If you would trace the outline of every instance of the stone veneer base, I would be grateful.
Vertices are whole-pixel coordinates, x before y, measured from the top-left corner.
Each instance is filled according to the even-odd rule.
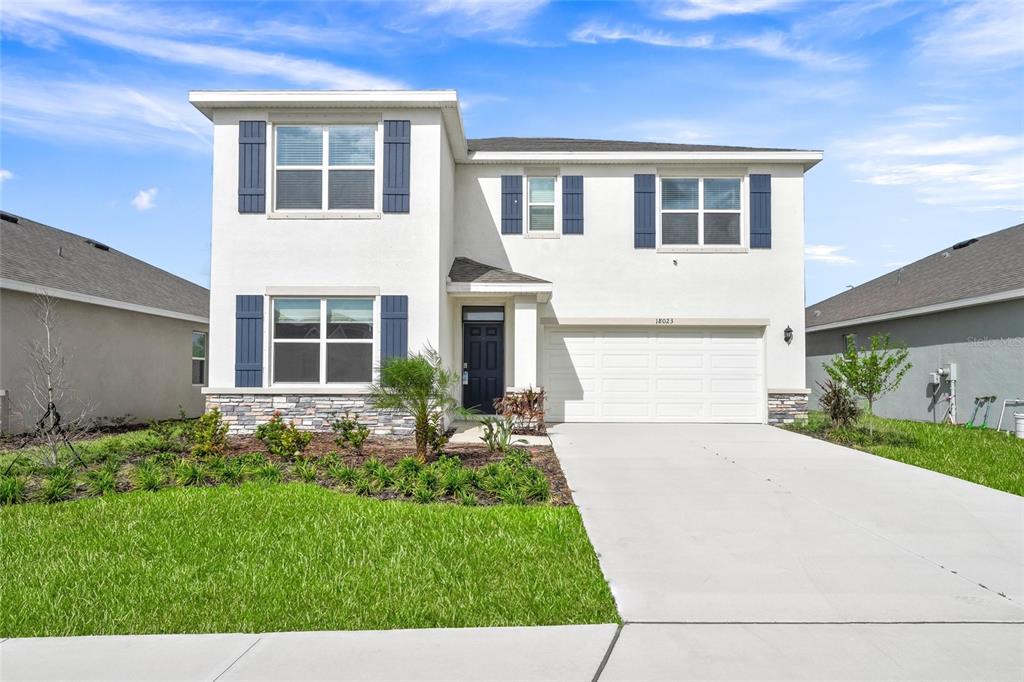
[[[229,430],[229,435],[248,435],[254,433],[257,426],[269,421],[276,411],[287,421],[294,421],[301,431],[330,431],[332,423],[348,414],[369,428],[374,436],[410,437],[414,432],[414,422],[412,417],[403,413],[379,410],[375,408],[366,395],[322,395],[213,393],[206,395],[206,410],[218,407]]]
[[[805,392],[768,392],[768,423],[772,425],[787,424],[807,418],[808,410],[809,394]]]

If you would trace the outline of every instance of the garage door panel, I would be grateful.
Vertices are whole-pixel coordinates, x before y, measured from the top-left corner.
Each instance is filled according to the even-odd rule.
[[[549,415],[553,421],[676,421],[761,422],[764,406],[762,343],[760,330],[670,329],[633,329],[582,328],[569,330],[548,330],[544,343],[544,383],[547,390]]]
[[[602,358],[601,366],[613,369],[621,368],[638,369],[647,369],[651,364],[651,359],[649,354],[645,353],[612,351],[608,351],[601,356]]]

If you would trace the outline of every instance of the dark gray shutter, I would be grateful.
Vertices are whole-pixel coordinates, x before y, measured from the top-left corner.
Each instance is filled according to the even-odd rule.
[[[408,357],[408,296],[402,295],[393,295],[391,296],[381,296],[381,364],[394,357]]]
[[[634,248],[655,248],[655,224],[656,217],[655,194],[655,174],[635,174],[634,179]]]
[[[239,121],[239,158],[238,209],[240,213],[265,213],[266,179],[266,121]]]
[[[262,387],[263,331],[263,295],[236,295],[236,332],[235,387]]]
[[[522,234],[523,229],[522,222],[523,211],[522,206],[522,176],[518,175],[511,176],[501,176],[501,234]]]
[[[771,248],[771,176],[767,174],[751,174],[750,179],[750,248]]]
[[[562,229],[563,234],[584,234],[583,209],[583,176],[562,176],[562,216],[563,220]]]
[[[409,213],[410,175],[410,157],[411,123],[407,120],[384,121],[383,198],[383,213]]]

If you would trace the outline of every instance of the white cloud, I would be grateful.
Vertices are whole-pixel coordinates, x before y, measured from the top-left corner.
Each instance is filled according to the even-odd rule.
[[[454,34],[463,36],[494,32],[503,33],[522,26],[547,4],[547,0],[522,0],[518,2],[507,0],[428,0],[418,5],[419,11],[424,16],[446,19],[445,29]]]
[[[7,169],[0,169],[0,183],[13,179],[15,177],[13,172]]]
[[[847,248],[846,246],[826,245],[813,245],[809,244],[805,246],[805,260],[824,263],[831,265],[846,265],[853,264],[855,261],[850,257],[839,253]]]
[[[158,192],[158,188],[154,187],[147,189],[140,189],[131,201],[132,206],[141,211],[152,209],[155,205],[155,198]]]
[[[675,36],[663,31],[639,27],[612,27],[598,21],[592,21],[579,27],[570,34],[570,39],[575,42],[593,44],[608,42],[629,41],[663,47],[708,48],[714,44],[714,35]]]
[[[1024,136],[967,130],[974,124],[964,109],[954,106],[927,104],[905,107],[895,112],[889,122],[851,138],[837,141],[833,148],[839,157],[844,159],[860,182],[882,186],[905,187],[913,191],[918,201],[926,204],[952,206],[965,210],[1024,210]]]
[[[795,5],[797,0],[684,0],[676,2],[666,3],[659,6],[659,13],[666,18],[684,21],[697,21],[706,20],[725,15],[735,15],[759,13],[788,9]]]
[[[141,147],[153,144],[170,145],[208,152],[210,144],[209,122],[187,102],[184,92],[165,92],[140,89],[124,85],[50,80],[44,76],[28,77],[7,75],[4,81],[4,105],[0,112],[5,129],[37,134],[48,139],[61,138],[81,143],[114,142]]]
[[[663,142],[700,142],[712,139],[716,133],[703,121],[667,118],[638,121],[625,127],[631,134],[644,140]]]
[[[591,21],[572,31],[569,37],[575,42],[595,44],[602,42],[629,41],[661,47],[724,50],[737,49],[750,51],[770,58],[793,62],[812,68],[830,70],[845,70],[862,68],[863,64],[858,60],[846,55],[836,54],[793,45],[785,34],[775,31],[766,32],[756,36],[734,37],[720,39],[711,34],[678,35],[660,30],[635,26],[612,26],[599,21]]]
[[[223,19],[216,16],[170,15],[136,6],[100,5],[87,2],[35,3],[12,2],[5,6],[4,29],[20,38],[46,32],[74,35],[106,46],[168,62],[215,69],[230,73],[273,77],[301,85],[339,89],[394,89],[403,87],[398,81],[319,60],[295,57],[277,52],[267,52],[215,43],[172,39],[165,35],[191,35],[207,33],[224,33]],[[240,38],[252,36],[243,32]]]
[[[1024,5],[1017,0],[1002,1],[980,0],[955,5],[937,21],[919,41],[919,48],[925,57],[947,65],[974,67],[983,66],[1001,69],[1014,67],[1024,61]]]

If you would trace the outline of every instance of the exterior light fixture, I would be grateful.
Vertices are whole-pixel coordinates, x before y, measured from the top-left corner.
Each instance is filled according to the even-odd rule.
[[[784,331],[784,339],[787,344],[791,343],[793,339],[793,329],[788,325]]]

